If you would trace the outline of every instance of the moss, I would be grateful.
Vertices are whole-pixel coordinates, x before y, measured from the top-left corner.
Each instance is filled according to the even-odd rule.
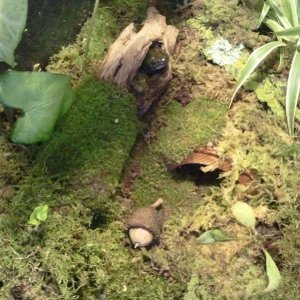
[[[90,78],[83,81],[76,90],[76,100],[68,115],[54,135],[51,142],[43,150],[38,156],[38,159],[41,163],[35,169],[36,171],[42,169],[42,173],[52,176],[65,176],[76,175],[79,179],[81,174],[87,170],[94,172],[98,172],[99,177],[104,175],[110,184],[115,184],[114,179],[108,180],[111,175],[119,174],[123,164],[126,159],[135,139],[138,129],[136,115],[135,102],[133,98],[124,92],[119,91],[113,86],[109,84],[96,81],[95,79]]]
[[[237,103],[227,118],[227,124],[220,139],[218,151],[233,158],[234,162],[232,170],[223,174],[223,180],[220,185],[209,188],[197,187],[187,178],[170,178],[166,170],[162,158],[174,153],[171,144],[180,144],[175,152],[181,153],[178,149],[184,147],[177,139],[175,132],[167,129],[173,121],[168,122],[165,128],[161,129],[156,140],[135,163],[140,165],[142,176],[134,181],[135,188],[131,196],[137,205],[149,204],[156,197],[162,196],[165,200],[165,207],[167,218],[164,225],[164,231],[161,238],[163,247],[154,249],[146,254],[161,272],[165,272],[177,283],[187,288],[186,297],[193,295],[205,295],[207,299],[229,299],[242,297],[257,299],[283,299],[284,292],[292,298],[295,289],[300,289],[296,283],[299,276],[297,269],[299,260],[297,254],[299,246],[295,235],[299,220],[297,213],[298,181],[297,177],[299,166],[299,147],[294,145],[277,119],[263,111],[252,96],[248,96],[247,103]],[[257,215],[258,221],[273,228],[272,238],[267,234],[259,234],[257,240],[250,236],[248,230],[232,220],[230,206],[237,200],[247,201],[252,207],[259,209],[262,205],[267,209],[267,213]],[[263,297],[262,292],[267,285],[263,254],[261,250],[262,245],[268,249],[283,275],[286,276],[282,288]],[[234,241],[209,245],[198,245],[195,237],[212,228],[222,228],[229,236],[234,237]],[[259,179],[247,186],[237,185],[237,178],[242,171],[252,169]],[[191,125],[182,130],[188,135]],[[168,131],[168,140],[163,133]],[[286,229],[279,229],[282,225]],[[174,119],[179,118],[178,113]]]
[[[209,142],[220,132],[223,124],[226,107],[224,104],[213,101],[209,99],[202,98],[193,101],[186,108],[182,108],[180,104],[174,102],[169,105],[164,115],[166,126],[162,128],[156,138],[156,140],[144,154],[138,154],[135,161],[142,170],[142,176],[136,180],[134,187],[134,191],[132,196],[135,202],[141,205],[151,204],[156,198],[163,197],[167,203],[173,204],[180,203],[186,197],[186,201],[190,201],[196,197],[188,192],[194,190],[194,184],[188,180],[180,184],[179,181],[173,178],[166,168],[166,164],[169,163],[182,160],[186,155],[194,150],[201,145],[205,146]]]
[[[65,47],[58,53],[51,57],[50,64],[46,69],[50,72],[57,72],[66,74],[72,77],[74,83],[77,83],[81,77],[83,68],[89,72],[94,72],[99,66],[104,55],[109,47],[122,29],[130,23],[133,19],[138,22],[141,22],[145,15],[146,9],[146,3],[142,1],[131,0],[129,1],[115,0],[108,3],[100,3],[93,25],[92,34],[90,34],[90,19],[85,23],[78,36],[76,42]],[[85,61],[86,42],[89,38],[90,42],[88,52],[88,61]]]
[[[14,151],[13,145],[8,143],[2,135],[0,138],[0,164],[1,168],[0,179],[0,188],[6,184],[10,184],[14,185],[19,181],[26,166],[26,159],[22,153],[18,153]]]
[[[104,294],[111,299],[131,299],[137,297],[141,299],[166,299],[167,283],[148,272],[141,277],[142,260],[133,263],[129,249],[124,248],[123,240],[124,236],[122,223],[118,221],[121,210],[119,203],[112,196],[117,185],[124,165],[134,141],[139,127],[136,118],[135,102],[124,92],[116,91],[110,84],[100,83],[91,78],[87,78],[77,88],[75,102],[66,118],[62,121],[52,139],[37,156],[32,175],[28,177],[12,202],[10,212],[1,215],[0,221],[2,236],[6,241],[0,251],[5,263],[1,267],[1,272],[5,278],[10,278],[10,282],[4,281],[4,287],[1,291],[2,298],[8,295],[10,286],[25,284],[28,291],[40,299],[93,299],[100,294]],[[26,225],[31,211],[40,203],[47,203],[50,207],[49,217],[40,228],[35,229]],[[102,220],[97,220],[95,229],[91,225],[99,215],[95,214],[95,209],[101,210]],[[26,257],[28,254],[28,259],[15,259],[15,257]],[[18,230],[18,225],[24,229]],[[147,292],[143,289],[148,286]]]

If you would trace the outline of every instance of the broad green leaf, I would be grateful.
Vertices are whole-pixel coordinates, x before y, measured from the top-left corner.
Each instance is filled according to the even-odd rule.
[[[300,82],[300,54],[298,50],[296,50],[296,51],[293,58],[290,70],[289,75],[287,86],[286,99],[286,109],[287,121],[289,133],[292,137],[294,133],[294,122],[297,105],[299,96]]]
[[[8,106],[23,110],[24,115],[18,118],[13,130],[12,137],[13,142],[18,143],[30,144],[49,139],[57,121],[69,108],[72,102],[73,96],[70,80],[68,76],[41,72],[13,72],[4,73],[0,75],[0,102]]]
[[[254,212],[251,206],[244,202],[240,201],[238,201],[233,205],[231,209],[234,216],[237,221],[243,225],[255,231],[255,227],[256,221]]]
[[[270,9],[270,5],[265,2],[264,3],[263,8],[260,16],[259,21],[258,27],[260,27],[262,22],[263,22],[268,13]]]
[[[210,244],[218,242],[222,242],[232,240],[232,238],[231,238],[225,234],[222,230],[218,229],[213,229],[205,232],[198,238],[197,242],[200,244]]]
[[[298,27],[292,27],[292,28],[279,31],[275,32],[276,34],[276,35],[284,37],[295,36],[299,38],[300,32],[300,26],[296,26]]]
[[[269,254],[265,249],[263,249],[266,259],[266,270],[269,282],[267,288],[263,291],[266,292],[270,292],[276,289],[279,285],[281,280],[281,276],[279,271],[275,263],[272,258]]]
[[[0,62],[4,62],[10,65],[10,66],[14,66],[14,52],[20,40],[25,27],[26,22],[28,5],[27,0],[0,0]]]
[[[40,225],[40,223],[46,220],[48,216],[48,205],[43,205],[36,207],[32,213],[31,212],[30,218],[28,222],[30,225],[34,225],[36,226]]]
[[[251,74],[260,63],[274,50],[279,47],[285,46],[285,43],[284,43],[280,41],[274,41],[276,42],[271,42],[258,48],[252,52],[252,53],[249,57],[242,71],[241,72],[237,85],[230,102],[230,107],[232,103],[235,96],[237,92],[243,84],[244,84]]]

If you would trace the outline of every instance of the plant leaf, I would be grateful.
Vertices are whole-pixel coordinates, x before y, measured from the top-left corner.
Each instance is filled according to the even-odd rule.
[[[36,226],[40,225],[40,223],[46,220],[48,216],[48,205],[46,204],[47,205],[43,205],[36,207],[35,207],[34,211],[31,213],[30,218],[28,222],[30,225],[34,225]]]
[[[286,99],[286,109],[287,121],[289,133],[292,137],[294,133],[294,122],[298,99],[299,98],[300,80],[300,54],[298,50],[296,50],[296,51],[293,58],[290,70],[289,75],[287,86]]]
[[[300,30],[300,26],[296,26],[298,27],[294,27],[287,29],[275,32],[276,35],[284,37],[295,36],[299,38]]]
[[[267,288],[263,291],[266,292],[270,292],[276,289],[279,285],[281,280],[281,276],[279,271],[275,263],[272,258],[269,254],[264,248],[263,250],[266,257],[266,270],[269,282]]]
[[[254,212],[251,206],[244,202],[240,201],[238,201],[233,205],[231,209],[234,216],[237,221],[243,225],[255,231],[255,227],[256,221]]]
[[[279,47],[285,46],[285,43],[284,43],[280,41],[274,41],[260,47],[253,51],[249,57],[242,71],[241,72],[237,85],[230,102],[229,107],[230,107],[237,92],[243,84],[244,84],[251,74],[260,63],[274,50]]]
[[[291,12],[289,8],[289,6],[284,3],[277,3],[277,1],[271,0],[267,0],[268,3],[271,7],[273,11],[274,11],[277,18],[280,21],[283,26],[283,27],[287,29],[292,27],[292,19]]]
[[[232,240],[232,238],[231,238],[225,234],[222,230],[218,229],[213,229],[205,232],[197,239],[197,242],[200,244],[210,244],[218,242],[222,242]]]
[[[268,19],[264,22],[274,33],[286,30],[286,29],[277,22],[271,19]],[[289,42],[297,40],[299,38],[296,36],[277,36],[278,40],[281,41],[280,38],[280,37],[285,40]]]
[[[299,22],[298,21],[297,4],[298,0],[289,0],[288,2],[287,0],[287,5],[288,5],[290,10],[291,20],[293,26],[298,26]]]
[[[20,40],[25,27],[27,17],[27,13],[28,5],[27,0],[0,0],[0,62],[5,62],[11,66],[15,66],[14,59],[14,52]]]
[[[259,21],[258,27],[260,27],[262,22],[263,22],[268,13],[270,9],[270,5],[265,2],[264,3],[263,8],[260,16]]]
[[[69,108],[73,99],[73,95],[69,77],[64,75],[39,72],[16,72],[12,71],[0,75],[0,102],[8,106],[21,109],[25,114],[18,119],[13,130],[12,138],[13,142],[18,143],[30,144],[49,139],[57,121]]]

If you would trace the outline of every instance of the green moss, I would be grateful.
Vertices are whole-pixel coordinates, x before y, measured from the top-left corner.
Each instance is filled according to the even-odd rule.
[[[97,172],[100,177],[104,175],[107,179],[119,173],[135,140],[138,129],[136,116],[135,102],[133,98],[124,92],[120,92],[112,85],[90,78],[83,81],[76,90],[76,100],[69,113],[54,135],[51,142],[43,150],[38,157],[39,164],[35,169],[42,169],[42,173],[52,176],[68,176],[76,174],[77,177],[87,170],[93,172]],[[109,184],[115,184],[112,177]]]
[[[156,138],[156,140],[144,154],[139,153],[135,159],[142,171],[143,176],[137,179],[134,186],[133,199],[140,205],[151,204],[157,197],[163,197],[167,203],[173,204],[180,203],[183,199],[187,197],[186,201],[190,201],[197,196],[187,192],[194,190],[194,183],[188,180],[181,182],[175,178],[167,171],[166,164],[173,162],[178,162],[199,146],[204,146],[213,140],[216,135],[220,132],[224,121],[224,117],[226,109],[226,105],[209,99],[201,98],[194,101],[184,108],[178,103],[172,102],[164,113],[166,119],[166,126],[162,128]]]
[[[2,235],[6,242],[0,246],[0,252],[5,263],[1,267],[5,287],[0,292],[1,297],[9,295],[9,288],[15,284],[25,284],[28,291],[40,299],[93,299],[102,293],[111,299],[166,299],[167,283],[151,274],[150,270],[141,277],[142,260],[133,263],[129,248],[125,248],[123,243],[124,235],[122,223],[118,221],[121,211],[120,205],[112,195],[118,183],[124,164],[127,159],[139,128],[136,116],[135,103],[128,94],[118,91],[110,85],[96,81],[92,78],[86,78],[77,88],[75,101],[68,115],[62,122],[50,141],[37,156],[31,176],[25,180],[21,189],[13,199],[10,212],[1,215],[0,224]],[[41,203],[47,203],[50,207],[48,220],[37,230],[25,225],[32,210]],[[28,259],[15,259],[15,257],[25,257],[29,255]],[[22,226],[23,230],[18,230],[18,226]],[[11,278],[8,283],[5,278]],[[45,291],[42,286],[48,286]]]

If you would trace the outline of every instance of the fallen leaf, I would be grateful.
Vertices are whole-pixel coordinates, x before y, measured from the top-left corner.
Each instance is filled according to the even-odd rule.
[[[239,183],[246,186],[247,185],[252,182],[252,181],[256,179],[256,173],[255,175],[254,171],[245,171],[241,173],[238,178],[238,183]]]
[[[270,292],[276,289],[279,285],[281,280],[281,276],[279,271],[274,261],[270,255],[267,251],[268,250],[263,249],[264,253],[266,257],[266,270],[269,282],[267,288],[263,291],[266,292]]]
[[[218,229],[213,229],[205,232],[197,239],[197,242],[200,244],[210,244],[218,242],[223,242],[228,241],[233,239],[231,238],[225,234],[222,230]]]
[[[199,165],[199,169],[200,169],[204,172],[209,172],[214,171],[218,169],[221,171],[225,172],[230,170],[232,166],[232,162],[230,158],[228,158],[220,159],[220,158],[216,151],[213,147],[205,147],[199,149],[195,152],[192,153],[180,163],[176,163],[168,165],[169,170],[174,170],[181,167],[185,165],[194,164],[195,164]]]
[[[244,202],[240,201],[238,201],[233,205],[231,209],[234,216],[237,221],[241,224],[255,231],[255,227],[256,221],[254,212],[251,206]]]

